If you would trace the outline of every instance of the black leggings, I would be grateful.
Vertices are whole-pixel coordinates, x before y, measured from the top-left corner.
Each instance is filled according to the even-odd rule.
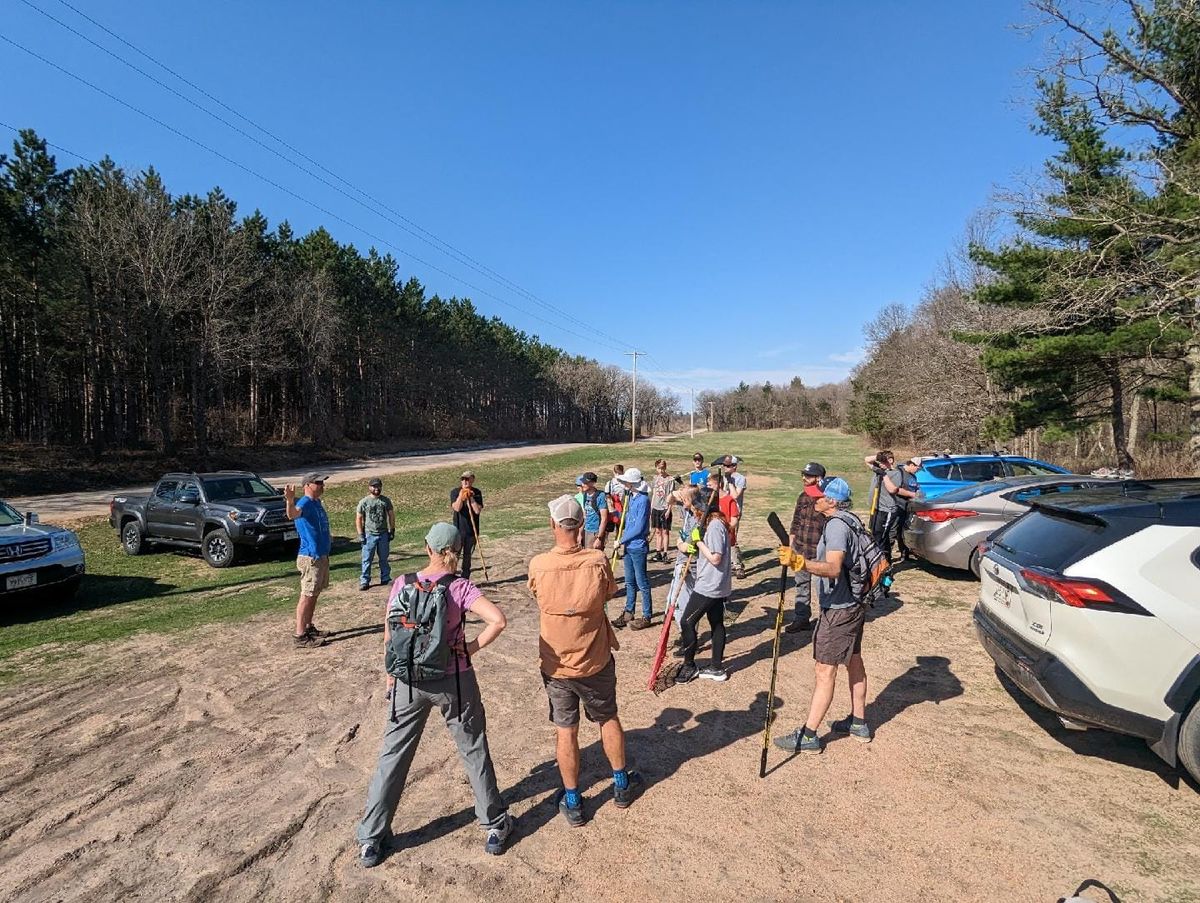
[[[716,599],[692,592],[683,614],[681,623],[682,639],[682,648],[685,663],[693,666],[698,644],[698,639],[696,627],[702,615],[706,614],[712,633],[712,662],[715,667],[721,668],[726,637],[726,629],[724,623],[724,608],[728,597]]]

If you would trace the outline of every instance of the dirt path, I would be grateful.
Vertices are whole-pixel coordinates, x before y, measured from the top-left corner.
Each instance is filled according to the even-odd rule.
[[[1200,894],[1199,798],[1139,742],[1102,733],[1071,734],[1006,692],[969,627],[975,583],[905,572],[897,601],[875,612],[866,637],[872,745],[834,739],[820,758],[791,758],[775,749],[765,781],[757,776],[778,577],[763,527],[742,531],[752,573],[737,588],[727,659],[733,678],[723,685],[698,680],[655,697],[643,689],[658,631],[623,632],[618,661],[622,712],[632,759],[651,781],[643,797],[624,813],[613,808],[594,727],[584,726],[584,792],[593,820],[575,831],[554,816],[553,735],[537,670],[537,610],[524,591],[524,562],[548,542],[542,534],[521,536],[488,549],[494,585],[486,591],[509,615],[509,630],[477,659],[500,784],[520,822],[516,841],[502,858],[487,857],[452,741],[435,716],[428,726],[394,825],[404,850],[370,873],[357,868],[352,836],[386,717],[378,621],[384,595],[337,584],[318,609],[321,627],[343,631],[326,650],[295,652],[286,616],[273,615],[168,637],[146,636],[92,649],[63,662],[62,673],[0,694],[0,899],[17,901],[486,900],[1056,900],[1087,878],[1103,879],[1125,900],[1196,900]],[[786,635],[777,694],[781,729],[792,729],[806,711],[813,671],[806,640]],[[656,608],[664,603],[665,566],[656,565]],[[840,685],[832,714],[842,715],[848,700]]]

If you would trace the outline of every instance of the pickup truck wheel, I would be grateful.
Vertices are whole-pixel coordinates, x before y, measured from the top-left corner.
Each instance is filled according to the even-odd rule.
[[[231,566],[234,562],[236,557],[236,548],[226,530],[222,529],[215,529],[205,535],[202,542],[202,555],[206,562],[214,568],[223,568]]]
[[[1178,738],[1178,757],[1193,779],[1200,783],[1200,701],[1197,701],[1181,725]]]
[[[143,531],[136,521],[130,519],[121,529],[121,542],[125,554],[132,556],[140,555],[145,550],[146,544]]]

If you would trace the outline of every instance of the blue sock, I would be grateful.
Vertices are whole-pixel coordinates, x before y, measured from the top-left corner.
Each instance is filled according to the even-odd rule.
[[[564,788],[565,792],[565,798],[568,808],[579,808],[581,804],[581,799],[577,788]]]
[[[627,769],[613,770],[613,775],[614,785],[616,789],[622,791],[627,789],[629,785],[629,781]]]

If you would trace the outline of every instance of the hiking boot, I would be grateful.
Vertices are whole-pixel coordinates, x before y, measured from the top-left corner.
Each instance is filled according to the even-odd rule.
[[[734,571],[734,577],[737,579],[746,579],[746,572],[744,568],[739,568]]]
[[[624,628],[632,619],[630,612],[622,611],[620,615],[611,622],[613,627],[620,629]]]
[[[320,638],[325,638],[331,636],[333,633],[320,630],[315,627],[315,624],[310,624],[306,630],[306,635],[311,637]]]
[[[326,641],[324,637],[313,636],[306,633],[299,636],[294,636],[294,647],[298,649],[309,649],[322,647],[326,645]]]
[[[822,746],[818,736],[805,736],[803,726],[782,737],[776,737],[773,741],[774,745],[782,749],[793,752],[799,752],[807,754],[821,754]]]
[[[556,800],[556,804],[559,811],[571,827],[578,827],[583,826],[586,822],[586,817],[582,805],[582,799],[579,807],[572,808],[567,805],[565,790],[559,790]]]
[[[628,623],[631,630],[640,630],[651,626],[651,618],[640,617],[639,618],[635,618]]]
[[[802,632],[808,632],[812,630],[812,623],[810,619],[802,620],[796,617],[784,628],[785,632],[791,634]]]
[[[365,591],[369,589],[370,583],[360,583],[359,588],[358,586],[359,591]]]
[[[358,856],[358,864],[364,868],[373,868],[379,865],[383,858],[383,848],[381,843],[377,840],[373,840],[360,845]]]
[[[507,841],[515,826],[515,818],[506,812],[500,826],[489,828],[485,845],[485,852],[492,855],[499,855],[503,853],[506,847]]]
[[[613,792],[614,805],[620,809],[628,808],[640,793],[644,783],[639,772],[632,770],[627,770],[628,784],[624,790],[617,789],[614,783]]]
[[[696,679],[699,674],[698,668],[693,664],[688,664],[685,662],[680,667],[675,678],[675,683],[686,683]]]
[[[720,682],[728,681],[729,677],[728,672],[723,668],[714,666],[710,666],[702,669],[698,672],[698,676],[703,679],[707,679]]]
[[[828,722],[831,730],[836,733],[847,734],[860,742],[867,743],[871,742],[872,738],[869,726],[864,722],[858,725],[854,724],[852,715],[840,720]]]

